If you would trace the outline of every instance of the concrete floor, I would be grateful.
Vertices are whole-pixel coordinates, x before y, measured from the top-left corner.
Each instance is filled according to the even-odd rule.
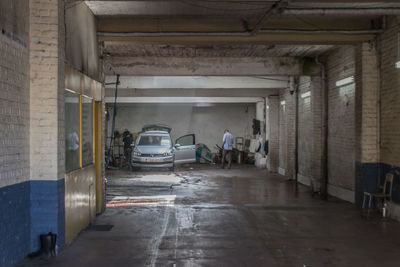
[[[267,174],[266,170],[257,169],[251,166],[235,166],[230,170],[221,170],[218,166],[200,165],[182,166],[175,174],[164,172],[140,172],[135,174],[122,171],[108,172],[107,200],[116,207],[108,207],[105,213],[97,217],[95,224],[99,226],[114,225],[110,231],[99,231],[94,226],[82,232],[71,245],[60,252],[57,257],[47,261],[37,260],[23,262],[20,266],[219,266],[353,266],[400,266],[400,223],[390,220],[383,220],[378,217],[367,219],[352,204],[333,199],[325,202],[311,196],[307,187],[299,185],[281,176]]]

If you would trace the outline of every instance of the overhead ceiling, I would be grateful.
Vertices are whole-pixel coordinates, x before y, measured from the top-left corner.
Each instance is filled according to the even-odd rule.
[[[215,0],[207,1],[185,0],[167,0],[161,1],[153,0],[131,1],[121,1],[109,0],[104,1],[88,0],[86,3],[92,10],[96,16],[190,16],[201,16],[205,17],[220,16],[230,16],[235,15],[244,18],[261,15],[277,3],[280,3],[285,10],[282,14],[292,14],[291,11],[306,9],[310,9],[327,8],[332,9],[337,8],[341,9],[346,8],[368,9],[375,8],[400,8],[400,3],[397,1],[370,1],[366,0],[362,1],[328,0],[319,1],[301,0],[284,1],[272,0],[252,0],[248,1],[230,0]]]
[[[120,57],[205,57],[309,57],[318,55],[327,52],[335,46],[333,45],[276,45],[272,44],[264,45],[261,44],[245,45],[234,44],[230,45],[226,44],[216,45],[192,45],[170,44],[149,44],[126,42],[119,42],[111,41],[107,43],[106,50],[109,55]]]
[[[239,57],[311,57],[325,53],[337,45],[354,44],[374,39],[385,27],[384,15],[400,15],[400,1],[358,0],[322,0],[318,1],[302,0],[204,0],[200,1],[190,0],[155,0],[127,1],[106,0],[102,1],[88,0],[85,3],[97,18],[99,40],[105,43],[105,52],[111,65],[117,65],[124,57],[127,62],[133,62],[127,58],[148,58],[152,57],[163,58],[172,57],[176,58]]]

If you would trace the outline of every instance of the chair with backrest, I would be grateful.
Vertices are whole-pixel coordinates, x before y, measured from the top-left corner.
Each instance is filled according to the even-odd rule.
[[[392,173],[387,173],[385,177],[385,179],[383,187],[381,192],[373,193],[368,192],[364,192],[364,195],[362,208],[366,207],[365,206],[365,201],[367,196],[369,197],[368,210],[370,210],[371,209],[372,201],[373,198],[380,199],[383,201],[388,198],[391,202],[392,193],[393,181],[393,177],[394,177]]]

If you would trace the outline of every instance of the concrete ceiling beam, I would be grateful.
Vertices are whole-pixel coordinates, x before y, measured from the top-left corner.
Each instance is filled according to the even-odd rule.
[[[270,88],[268,89],[253,88],[239,89],[217,89],[213,90],[209,89],[135,89],[122,89],[122,88],[118,90],[118,97],[266,97],[272,95],[278,95],[279,89]],[[113,97],[115,93],[115,88],[105,88],[105,97]]]
[[[142,58],[116,57],[108,57],[106,60],[105,70],[106,75],[118,74],[128,76],[278,76],[303,75],[303,63],[301,59],[290,57],[250,58],[252,57],[230,58],[224,58],[220,57],[216,58],[208,57],[204,58],[198,57],[183,58],[159,57]]]
[[[111,2],[103,1],[87,1],[86,5],[91,9],[95,16],[160,16],[183,15],[189,15],[206,16],[210,15],[243,16],[255,16],[260,15],[263,11],[268,9],[274,2],[259,2],[255,3],[243,2],[221,2],[199,1],[161,1],[115,1]]]
[[[102,33],[123,33],[137,34],[141,33],[180,32],[235,32],[245,32],[247,27],[251,29],[255,28],[259,20],[254,18],[246,20],[247,25],[246,28],[242,20],[235,18],[224,19],[208,18],[192,18],[190,19],[177,17],[169,18],[159,18],[155,19],[144,17],[140,18],[136,17],[103,17],[98,19],[98,31],[102,36]],[[380,20],[363,17],[357,17],[345,18],[335,21],[327,17],[318,17],[312,16],[304,20],[294,16],[292,17],[277,17],[269,19],[267,24],[264,24],[261,30],[266,29],[275,30],[279,29],[284,30],[345,30],[349,31],[354,30],[373,30],[380,26]],[[376,25],[374,29],[372,23]]]
[[[177,88],[184,89],[207,89],[211,90],[216,89],[232,89],[255,88],[288,88],[289,77],[285,76],[258,76],[254,77],[232,76],[120,76],[119,80],[120,82],[119,89],[173,89]],[[106,76],[105,82],[106,84],[106,88],[114,88],[113,83],[117,82],[115,76]]]
[[[260,97],[117,97],[117,103],[192,103],[190,104],[197,103],[251,103],[255,103],[264,101],[264,98]],[[105,103],[114,103],[114,97],[105,97]]]
[[[267,22],[269,19],[270,21],[272,17],[277,14],[281,14],[282,13],[284,8],[287,6],[288,2],[287,0],[278,0],[273,6],[267,10],[256,24],[254,28],[250,31],[250,34],[253,35],[257,34]]]
[[[269,19],[270,15],[282,14],[286,15],[286,11],[282,12],[273,12],[280,9],[281,5],[288,10],[297,8],[323,15],[341,15],[340,10],[347,9],[346,14],[360,14],[359,9],[364,9],[368,10],[367,15],[371,15],[374,9],[380,14],[386,15],[393,14],[395,10],[400,8],[400,3],[395,1],[387,2],[356,2],[352,1],[342,2],[330,1],[325,2],[309,1],[295,1],[281,0],[257,2],[251,1],[169,1],[86,1],[86,4],[96,16],[177,16],[175,15],[208,16],[212,15],[219,16],[235,16],[244,18],[257,17],[264,19]],[[321,13],[321,9],[330,9],[329,13],[325,12]],[[379,12],[379,10],[385,11],[386,8],[386,13]],[[388,10],[393,9],[393,11]]]
[[[366,41],[372,40],[377,36],[374,32],[353,34],[349,33],[345,34],[341,33],[321,33],[317,34],[313,33],[301,32],[303,33],[261,33],[256,35],[250,36],[244,33],[234,34],[236,33],[216,34],[210,38],[210,35],[198,33],[195,35],[184,34],[180,35],[167,34],[163,36],[151,33],[152,36],[136,36],[140,34],[133,33],[131,34],[109,33],[100,33],[98,36],[100,41],[120,41],[146,43],[179,44],[230,44],[236,43],[247,44],[314,44],[316,45],[331,44],[337,45],[342,44],[354,44]]]

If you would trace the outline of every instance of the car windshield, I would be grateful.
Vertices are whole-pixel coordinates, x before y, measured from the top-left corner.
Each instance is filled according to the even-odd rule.
[[[155,136],[149,135],[142,135],[144,136],[140,136],[138,143],[139,146],[171,146],[171,141],[169,137],[167,136],[159,136],[153,135]]]

